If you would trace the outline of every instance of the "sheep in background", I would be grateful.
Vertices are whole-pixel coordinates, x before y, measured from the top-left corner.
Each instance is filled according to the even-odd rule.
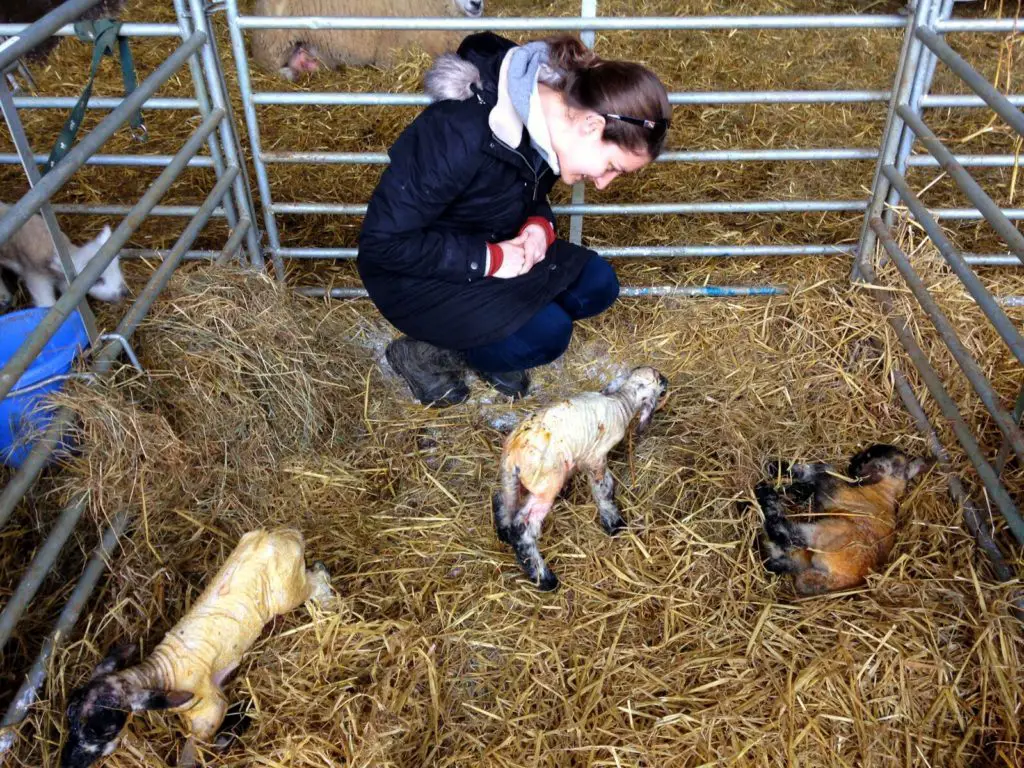
[[[764,516],[764,539],[762,543],[766,569],[777,574],[792,573],[797,594],[816,595],[863,585],[868,573],[884,565],[894,544],[898,506],[910,482],[934,463],[932,459],[911,457],[891,445],[876,444],[853,456],[844,478],[828,463],[768,464],[764,470],[770,477],[788,477],[792,482],[777,491],[769,481],[761,481],[754,491]],[[793,523],[785,514],[785,506],[798,507],[816,517],[810,523]]]
[[[493,498],[494,522],[499,539],[513,548],[519,563],[527,577],[543,591],[555,590],[559,579],[547,566],[537,546],[543,522],[562,487],[578,467],[588,475],[603,529],[610,535],[618,534],[626,525],[614,500],[613,478],[606,468],[607,454],[623,438],[630,423],[636,418],[636,433],[640,434],[646,430],[654,413],[665,401],[668,383],[666,378],[651,367],[635,368],[619,386],[610,386],[603,392],[582,393],[545,409],[520,424],[506,439],[501,460],[501,489]],[[524,503],[523,490],[529,493]]]
[[[462,31],[424,30],[329,30],[267,29],[252,31],[252,57],[256,64],[269,71],[280,73],[286,80],[293,81],[302,73],[316,71],[322,67],[333,70],[342,65],[356,66],[389,65],[394,62],[394,53],[420,47],[432,56],[456,49],[466,33]],[[254,11],[255,16],[342,16],[419,17],[481,17],[484,11],[484,0],[315,0],[256,0]]]
[[[0,0],[0,24],[31,24],[63,4],[67,0]],[[118,16],[123,8],[125,0],[99,0],[101,1],[80,16],[78,20],[92,20]],[[51,37],[34,48],[26,57],[30,61],[44,61],[60,41],[58,37]]]
[[[328,574],[320,562],[307,571],[304,561],[304,539],[299,531],[289,529],[277,531],[256,530],[245,534],[216,575],[186,614],[140,664],[121,670],[129,654],[119,648],[97,666],[90,681],[70,695],[67,711],[69,734],[61,755],[61,768],[85,768],[113,751],[130,712],[177,709],[189,705],[181,714],[189,721],[192,730],[178,766],[191,765],[195,758],[195,740],[211,742],[224,720],[228,705],[220,686],[240,662],[243,654],[259,637],[264,626],[275,617],[291,611],[308,600],[324,600],[332,595]]]
[[[23,280],[35,306],[48,307],[55,303],[57,290],[65,286],[63,269],[41,214],[35,214],[10,238],[0,245],[0,266],[9,269]],[[129,294],[120,267],[119,258],[115,257],[89,290],[89,295],[99,300],[109,302],[119,302]],[[100,234],[82,246],[75,246],[61,233],[77,274],[88,264],[111,235],[110,227],[106,225]],[[0,217],[6,212],[7,206],[0,203]]]

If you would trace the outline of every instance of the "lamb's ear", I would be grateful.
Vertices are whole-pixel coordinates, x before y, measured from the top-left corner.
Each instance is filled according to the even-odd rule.
[[[914,479],[914,478],[930,469],[936,462],[934,457],[919,457],[913,459],[908,462],[906,472],[906,478],[908,482]]]
[[[148,710],[163,710],[179,707],[189,702],[193,697],[193,693],[186,691],[174,691],[143,689],[138,689],[129,693],[128,702],[133,712]]]
[[[122,669],[130,659],[134,657],[137,651],[137,645],[133,643],[129,643],[114,647],[109,651],[107,655],[94,669],[90,679],[95,679]]]
[[[638,412],[634,431],[636,436],[641,436],[646,432],[650,424],[656,405],[656,401],[652,398],[644,400]]]

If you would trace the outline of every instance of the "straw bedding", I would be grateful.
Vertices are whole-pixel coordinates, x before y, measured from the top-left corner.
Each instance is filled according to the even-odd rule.
[[[583,324],[564,360],[538,373],[538,393],[522,405],[507,405],[478,385],[470,405],[438,413],[419,408],[379,360],[387,329],[360,304],[325,304],[297,298],[262,278],[195,265],[180,272],[139,333],[145,377],[125,369],[106,386],[77,389],[67,396],[82,417],[86,452],[46,485],[55,499],[88,488],[91,518],[98,524],[127,506],[137,522],[83,631],[56,658],[45,698],[22,733],[21,765],[51,765],[62,735],[62,702],[111,643],[134,638],[151,648],[197,594],[243,531],[258,525],[295,524],[308,536],[307,555],[327,562],[342,600],[336,611],[295,611],[249,653],[229,690],[232,700],[250,700],[255,721],[240,747],[209,764],[439,766],[705,765],[1015,765],[1020,763],[1020,630],[1006,610],[1012,589],[990,583],[936,470],[904,503],[904,526],[889,568],[849,595],[800,601],[761,568],[752,549],[758,513],[737,511],[767,456],[841,460],[869,441],[892,440],[915,452],[924,450],[887,379],[894,344],[872,298],[829,281],[782,299],[714,302],[624,300],[606,316]],[[639,362],[656,364],[672,381],[672,397],[643,440],[625,445],[611,457],[630,534],[612,541],[601,532],[584,483],[572,486],[549,520],[544,548],[565,586],[555,595],[541,595],[521,580],[511,554],[492,534],[489,507],[501,437],[525,412],[576,389],[601,386]],[[111,766],[157,765],[175,752],[175,719],[137,716]],[[937,269],[937,294],[966,327],[972,310]],[[983,430],[978,407],[932,348],[957,398]],[[1008,390],[1016,373],[1004,358],[990,355],[998,387]],[[964,335],[975,352],[993,343],[978,329]]]
[[[42,702],[19,734],[18,765],[53,765],[63,736],[63,703],[111,644],[133,638],[150,649],[186,609],[244,531],[259,525],[295,525],[306,534],[308,557],[325,561],[342,600],[331,611],[297,609],[254,647],[228,689],[232,701],[249,701],[254,722],[241,745],[208,765],[377,766],[1021,765],[1021,632],[1007,610],[1014,586],[993,584],[947,495],[943,473],[933,470],[903,504],[903,527],[889,567],[849,595],[796,601],[787,583],[764,573],[752,549],[760,521],[755,510],[739,511],[767,457],[842,461],[869,442],[889,440],[918,453],[925,448],[891,387],[897,344],[873,297],[844,283],[847,264],[826,259],[624,264],[623,283],[786,283],[790,297],[706,302],[623,298],[607,315],[582,323],[564,360],[537,372],[537,393],[511,406],[478,384],[469,405],[437,413],[415,405],[381,359],[391,331],[366,303],[322,303],[297,297],[266,279],[223,268],[189,266],[178,273],[137,336],[145,374],[125,369],[100,386],[71,388],[66,399],[80,415],[84,454],[47,477],[1,535],[0,568],[17,573],[59,504],[82,490],[89,493],[88,523],[0,662],[0,689],[7,690],[76,576],[100,526],[127,507],[135,522],[78,632],[56,655]],[[613,540],[602,534],[584,482],[571,486],[548,520],[543,547],[564,588],[544,596],[522,581],[511,553],[492,533],[489,504],[502,437],[524,414],[569,392],[600,387],[639,363],[657,365],[672,382],[672,397],[643,440],[623,444],[610,460],[630,533]],[[673,87],[836,87],[833,63],[877,69],[881,89],[890,66],[859,32],[836,50],[789,58],[797,84],[782,79],[775,33],[729,37],[730,45],[761,38],[763,55],[744,45],[749,67],[726,66],[725,34],[635,36],[600,36],[607,51],[641,51]],[[593,200],[856,196],[871,176],[844,177],[844,166],[744,165],[743,169],[661,165]],[[696,109],[676,127],[675,147],[876,145],[883,109],[839,107],[840,121],[807,120],[817,107]],[[689,217],[586,222],[593,243],[772,242],[856,235],[857,216],[696,220]],[[902,240],[1007,403],[1016,395],[1021,374],[934,252],[909,228]],[[318,130],[265,129],[268,148],[382,150],[400,127],[383,110],[308,110]],[[160,766],[181,744],[173,716],[136,716],[110,766]],[[989,453],[999,436],[926,323],[918,336]],[[306,176],[294,199],[363,200],[377,172],[337,167]],[[284,236],[304,245],[351,244],[355,222],[309,217],[286,224]],[[425,62],[417,61],[384,87],[385,72],[343,72],[313,86],[376,90],[414,88]],[[711,7],[645,2],[631,12],[841,12],[844,3]],[[110,202],[101,176],[121,172],[86,171],[69,193]],[[1021,278],[995,271],[984,277],[998,295],[1024,294]],[[507,12],[555,15],[572,12],[567,3],[515,3]],[[193,171],[167,202],[192,201],[204,173]],[[154,130],[153,151],[173,151],[182,129]],[[166,245],[176,231],[161,221],[137,245]],[[1007,136],[996,129],[970,139],[971,148],[1005,146]],[[973,132],[962,112],[949,127],[960,137]],[[822,45],[811,35],[790,33],[786,44]],[[1022,470],[1012,464],[1006,482],[1019,494]],[[187,80],[173,84],[164,95],[187,95]],[[60,74],[66,43],[45,76]],[[891,291],[896,308],[910,307],[905,292]],[[1008,195],[1011,174],[991,176]],[[875,35],[897,50],[896,35]],[[886,266],[882,284],[898,285]]]

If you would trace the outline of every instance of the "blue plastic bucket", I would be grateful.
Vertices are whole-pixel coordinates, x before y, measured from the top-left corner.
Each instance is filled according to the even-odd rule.
[[[43,348],[9,393],[0,403],[0,462],[15,468],[19,467],[27,457],[33,445],[25,440],[34,430],[44,430],[52,420],[52,410],[39,408],[42,400],[62,387],[65,375],[70,373],[75,357],[90,343],[79,311],[74,311]],[[0,316],[0,369],[10,360],[25,340],[44,318],[49,310],[45,308],[33,308]]]

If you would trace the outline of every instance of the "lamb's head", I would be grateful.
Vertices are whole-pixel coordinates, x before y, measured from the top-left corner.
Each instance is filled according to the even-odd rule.
[[[128,296],[128,290],[119,263],[119,257],[115,257],[104,270],[88,292],[90,296],[98,300],[114,303],[118,303]],[[97,254],[100,249],[109,239],[111,235],[110,226],[104,226],[103,231],[94,238],[81,246],[72,246],[71,256],[76,272],[80,273],[85,267]],[[55,269],[60,270],[59,261],[55,261]]]
[[[648,427],[654,412],[662,407],[667,399],[668,379],[653,367],[645,366],[633,369],[625,380],[615,387],[606,389],[605,394],[614,394],[627,402],[637,414],[635,430],[637,435],[643,434]]]
[[[848,477],[858,479],[865,485],[886,482],[892,483],[896,501],[902,496],[910,482],[931,467],[934,463],[934,459],[927,457],[912,457],[892,445],[882,444],[874,444],[854,456],[851,460],[847,472]]]
[[[452,15],[463,15],[473,18],[481,17],[484,12],[484,0],[451,0],[454,12]]]
[[[131,712],[169,709],[181,706],[191,700],[193,694],[186,691],[169,691],[140,688],[119,674],[135,650],[134,644],[114,649],[95,669],[88,683],[71,693],[67,706],[68,734],[61,756],[61,768],[86,768],[116,749],[120,734]]]

